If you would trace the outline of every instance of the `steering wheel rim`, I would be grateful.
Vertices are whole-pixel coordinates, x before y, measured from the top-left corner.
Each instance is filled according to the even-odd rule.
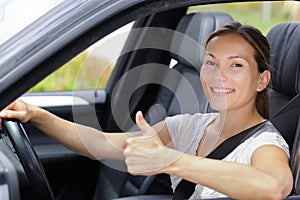
[[[22,165],[27,176],[32,186],[32,190],[35,197],[37,199],[54,200],[54,196],[47,178],[40,160],[37,155],[31,143],[30,142],[26,132],[21,123],[16,120],[11,120],[3,119],[3,127],[5,132],[8,136]]]

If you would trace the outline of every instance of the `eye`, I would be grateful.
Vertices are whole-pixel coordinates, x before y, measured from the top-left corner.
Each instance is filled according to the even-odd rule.
[[[209,65],[215,66],[216,64],[212,61],[207,61],[206,64]]]
[[[242,67],[243,65],[238,63],[234,63],[232,66],[235,68]]]

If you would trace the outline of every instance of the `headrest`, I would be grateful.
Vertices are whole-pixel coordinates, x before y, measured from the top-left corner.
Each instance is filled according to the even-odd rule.
[[[218,12],[204,12],[202,13],[195,13],[183,16],[177,27],[176,31],[185,34],[190,37],[198,43],[198,45],[192,44],[191,46],[191,39],[186,37],[178,37],[175,35],[172,40],[171,49],[179,53],[176,55],[172,55],[174,59],[188,66],[193,67],[200,69],[203,62],[204,50],[205,43],[209,35],[214,31],[225,24],[233,21],[233,19],[228,15],[224,13]]]
[[[270,45],[271,51],[271,68],[272,78],[271,85],[272,83],[272,88],[282,93],[286,94],[290,96],[294,96],[300,92],[300,23],[293,22],[291,23],[281,23],[275,26],[268,32],[267,37]]]

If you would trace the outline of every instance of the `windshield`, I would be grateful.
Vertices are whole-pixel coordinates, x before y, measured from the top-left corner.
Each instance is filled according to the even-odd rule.
[[[0,27],[1,31],[0,36],[0,45],[5,41],[14,35],[32,22],[63,1],[64,0],[44,0],[40,1],[32,0],[0,0]]]

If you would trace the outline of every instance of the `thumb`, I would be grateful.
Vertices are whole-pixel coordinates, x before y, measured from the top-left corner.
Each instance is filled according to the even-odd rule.
[[[143,135],[154,135],[151,133],[151,129],[150,129],[151,127],[146,120],[145,120],[141,111],[138,111],[136,114],[136,123],[140,130],[142,131]]]

